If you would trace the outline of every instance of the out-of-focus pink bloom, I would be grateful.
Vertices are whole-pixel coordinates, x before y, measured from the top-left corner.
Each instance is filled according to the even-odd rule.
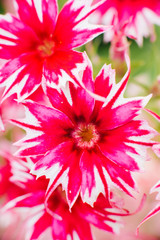
[[[11,179],[12,182],[19,185],[23,189],[24,193],[20,195],[16,192],[17,197],[6,204],[3,209],[3,213],[10,210],[18,208],[23,210],[28,209],[26,217],[24,220],[23,233],[25,235],[25,239],[33,240],[34,239],[38,239],[47,229],[51,230],[53,239],[57,239],[66,240],[67,238],[74,239],[78,236],[80,240],[92,240],[92,234],[90,224],[92,224],[99,228],[109,232],[116,233],[122,225],[120,217],[129,215],[127,214],[129,213],[125,211],[116,207],[111,206],[107,199],[102,195],[99,196],[93,207],[87,204],[82,203],[81,199],[79,197],[71,211],[70,212],[65,196],[64,192],[58,187],[50,197],[46,203],[45,200],[45,196],[48,180],[42,177],[37,180],[36,181],[36,177],[29,173],[32,162],[30,161],[28,162],[14,158],[12,160],[12,166],[11,170],[12,174]]]
[[[148,0],[106,0],[104,4],[97,10],[96,15],[96,19],[100,22],[107,25],[112,23],[115,27],[111,30],[109,34],[107,32],[105,35],[105,40],[107,41],[111,41],[114,37],[115,31],[120,30],[124,24],[124,23],[128,22],[128,25],[125,31],[125,36],[133,38],[137,38],[136,39],[139,45],[142,45],[143,41],[143,37],[148,37],[150,34],[153,41],[155,37],[154,35],[154,31],[153,24],[157,24],[160,25],[160,1],[158,0],[152,0],[154,1]],[[100,0],[96,0],[93,2],[97,2]]]
[[[50,181],[47,198],[49,197],[57,186],[61,183],[66,192],[68,202],[71,208],[80,193],[83,202],[93,205],[100,193],[102,193],[107,196],[110,188],[115,185],[122,189],[126,194],[132,195],[132,190],[136,188],[131,172],[140,170],[146,157],[146,149],[154,143],[149,139],[154,135],[154,131],[148,125],[145,121],[137,120],[135,118],[148,101],[151,96],[125,99],[123,96],[128,79],[130,70],[129,69],[123,79],[117,85],[115,81],[115,71],[111,69],[110,65],[104,66],[96,78],[94,83],[92,76],[92,68],[89,62],[83,74],[82,82],[91,93],[87,93],[82,87],[75,87],[73,83],[69,83],[68,93],[48,88],[47,94],[54,108],[49,108],[31,101],[23,102],[26,109],[26,118],[20,121],[14,120],[12,122],[25,129],[27,133],[26,137],[18,142],[17,145],[21,146],[17,154],[20,156],[38,156],[32,172],[39,177],[45,175]],[[91,94],[101,95],[102,102],[94,99]]]
[[[86,5],[86,1],[72,0],[68,1],[58,15],[57,2],[56,0],[41,0],[37,1],[21,0],[14,0],[17,4],[17,11],[18,17],[12,16],[11,14],[1,15],[0,18],[0,26],[1,30],[0,37],[0,57],[9,61],[2,67],[0,75],[0,85],[6,87],[2,98],[4,99],[14,93],[16,93],[19,100],[27,97],[37,89],[41,85],[39,84],[45,85],[47,80],[49,85],[56,87],[60,87],[66,83],[66,81],[73,79],[77,82],[78,68],[81,69],[84,64],[84,58],[82,53],[71,50],[74,48],[81,46],[99,34],[106,30],[106,27],[94,25],[88,23],[88,17],[98,6],[91,7],[89,2]]]

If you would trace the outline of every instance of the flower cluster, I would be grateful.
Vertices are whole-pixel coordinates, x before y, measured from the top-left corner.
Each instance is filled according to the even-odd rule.
[[[135,197],[138,187],[134,173],[144,171],[145,162],[148,157],[148,149],[160,150],[159,145],[153,138],[158,134],[142,116],[142,111],[152,96],[151,93],[144,97],[124,97],[131,70],[130,68],[129,45],[126,37],[134,38],[141,45],[144,36],[153,35],[153,23],[160,24],[160,2],[156,1],[106,0],[93,1],[77,0],[68,0],[59,12],[57,0],[14,0],[16,10],[15,15],[10,14],[0,15],[0,55],[1,59],[0,82],[1,91],[0,126],[1,135],[0,166],[0,195],[2,202],[0,209],[0,215],[4,219],[8,217],[8,224],[2,236],[4,240],[20,239],[31,240],[42,239],[65,240],[94,240],[93,226],[104,231],[117,235],[125,217],[131,215],[129,210],[124,209],[124,196]],[[116,81],[115,70],[109,65],[105,64],[94,78],[92,64],[86,52],[81,48],[74,50],[92,40],[103,32],[106,40],[112,41],[110,50],[112,59],[122,59],[126,63],[125,72],[120,81]],[[16,224],[18,229],[14,236],[7,230],[12,229]],[[152,111],[147,110],[151,115],[155,115]],[[154,16],[154,20],[150,21],[150,16]],[[147,28],[143,28],[144,24]]]

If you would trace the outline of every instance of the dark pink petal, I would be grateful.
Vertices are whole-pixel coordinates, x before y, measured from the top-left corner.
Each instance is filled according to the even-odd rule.
[[[105,98],[108,96],[111,90],[115,84],[115,70],[112,70],[111,65],[104,65],[95,79],[95,94],[99,95]],[[105,99],[104,101],[95,101],[95,107],[92,116],[92,120],[95,121],[96,121],[97,117],[98,114],[99,116],[99,112],[101,108],[104,103]]]
[[[52,235],[53,239],[57,239],[66,240],[68,233],[66,227],[67,227],[64,218],[63,221],[55,218],[53,219],[52,228]]]
[[[130,100],[124,100],[124,104],[123,101],[119,106],[111,108],[107,104],[107,106],[102,108],[99,112],[99,114],[97,120],[100,124],[100,128],[107,130],[109,130],[120,126],[130,121],[134,118],[139,115],[140,110],[146,105],[149,100],[151,96],[147,96],[149,97],[135,98],[134,98]]]
[[[61,129],[62,128],[69,127],[67,128],[72,127],[72,125],[70,121],[66,115],[59,111],[53,108],[50,108],[36,103],[31,101],[27,101],[23,103],[29,110],[32,115],[36,117],[42,127],[44,132],[49,131],[52,129],[53,132],[51,134],[56,130],[56,126]],[[48,129],[49,127],[50,129],[50,130]],[[66,125],[65,123],[66,121]]]
[[[66,190],[67,190],[66,194],[67,198],[70,208],[71,208],[77,199],[78,197],[81,186],[82,180],[82,175],[81,171],[79,167],[79,163],[78,159],[80,156],[79,157],[77,153],[75,153],[72,158],[73,158],[72,160],[70,155],[70,162],[69,169],[70,167],[68,174],[68,185]]]
[[[76,239],[77,235],[81,240],[93,240],[91,230],[89,224],[80,217],[79,216],[74,214],[74,212],[70,214],[68,213],[63,213],[63,221],[59,220],[55,218],[53,219],[52,232],[53,239],[57,239],[66,240],[69,235],[71,240],[72,240]],[[84,228],[85,230],[85,235],[84,232]],[[76,222],[75,220],[76,218]]]
[[[2,67],[0,75],[0,80],[1,86],[6,86],[5,90],[3,94],[3,100],[13,94],[16,93],[19,100],[27,97],[32,93],[39,87],[41,83],[42,71],[42,62],[40,62],[36,55],[32,54],[27,54],[29,55],[23,55],[8,62]]]
[[[130,172],[121,167],[116,164],[115,164],[107,159],[103,158],[103,162],[102,164],[104,168],[105,168],[109,175],[113,183],[114,183],[125,192],[130,195],[132,196],[131,190],[134,189],[136,189],[135,183],[132,176]]]
[[[30,208],[36,206],[40,204],[44,201],[45,192],[43,191],[40,191],[32,193],[31,192],[17,197],[10,201],[5,205],[4,204],[3,211],[5,211],[10,210],[16,207],[23,207]]]
[[[39,0],[36,4],[36,1],[32,0],[31,0],[31,4],[26,0],[16,0],[16,1],[18,5],[18,13],[20,18],[25,24],[29,26],[39,35],[43,33],[44,35],[53,33],[55,27],[57,15],[57,1],[55,0],[48,0],[50,1],[44,0]]]
[[[71,207],[74,203],[78,196],[79,190],[80,190],[81,180],[81,172],[79,168],[79,161],[81,153],[77,153],[77,152],[74,148],[73,143],[68,141],[58,145],[58,146],[51,151],[43,157],[36,163],[32,172],[38,176],[38,177],[41,176],[45,175],[46,177],[50,179],[50,186],[48,190],[48,194],[47,199],[49,198],[52,193],[59,184],[62,184],[63,188],[65,189],[68,202],[69,206]]]
[[[58,17],[55,32],[55,37],[59,43],[59,47],[63,49],[71,49],[77,47],[84,44],[106,30],[106,27],[102,26],[98,26],[89,24],[87,20],[87,17],[93,12],[95,7],[91,8],[90,3],[86,3],[85,1],[79,1],[69,0],[65,5],[61,11]]]
[[[84,151],[81,157],[80,162],[80,167],[82,174],[81,193],[81,195],[83,202],[87,202],[89,204],[93,206],[93,205],[97,198],[100,193],[102,193],[107,196],[108,196],[108,187],[107,180],[104,175],[102,168],[103,167],[102,162],[97,153],[93,151]]]
[[[146,153],[145,150],[145,146],[151,146],[154,144],[146,140],[152,136],[148,135],[151,133],[145,126],[142,121],[135,120],[115,129],[108,131],[106,131],[106,133],[104,137],[99,144],[101,150],[104,155],[109,159],[122,167],[132,171],[139,170],[139,165],[144,157]],[[136,160],[139,158],[139,161]]]
[[[6,59],[16,58],[23,53],[33,51],[35,50],[35,47],[34,47],[38,40],[37,37],[31,28],[25,25],[25,24],[15,17],[8,14],[4,16],[0,16],[0,25],[1,29],[0,38],[0,47],[1,45],[0,53],[0,57]]]
[[[44,73],[45,81],[46,79],[48,85],[52,87],[65,86],[66,82],[70,81],[74,81],[79,84],[79,80],[77,80],[78,76],[78,72],[80,71],[78,66],[81,65],[81,69],[85,63],[84,62],[84,58],[82,53],[79,53],[75,51],[70,50],[68,51],[56,51],[53,56],[47,59],[47,60],[44,64]]]
[[[23,103],[26,107],[26,118],[21,121],[12,120],[12,122],[26,130],[27,134],[23,139],[16,143],[16,145],[21,146],[21,147],[17,153],[18,155],[25,156],[31,156],[43,154],[52,149],[59,144],[68,140],[68,138],[67,133],[68,129],[72,128],[72,124],[68,117],[61,112],[55,109],[46,107],[30,101]]]
[[[77,120],[83,116],[87,122],[89,120],[90,116],[92,113],[94,106],[95,99],[82,87],[75,87],[74,84],[70,83],[69,88],[70,86],[70,91],[72,102],[72,108],[77,118]],[[92,93],[94,92],[94,84],[93,80],[91,63],[89,63],[83,73],[82,84],[84,84],[85,88]]]
[[[5,191],[7,191],[10,184],[9,179],[10,175],[11,175],[10,171],[10,167],[8,163],[7,165],[3,166],[0,167],[0,187],[1,185],[0,190],[0,196],[1,196],[7,192]]]
[[[74,218],[78,220],[76,221],[75,222],[73,218],[73,220],[75,225],[75,230],[80,239],[85,240],[93,240],[91,229],[90,224],[88,223],[82,218],[78,216],[74,216],[76,217]],[[85,230],[85,235],[84,232],[84,228]],[[72,239],[74,240],[74,238]]]
[[[21,20],[23,22],[27,25],[34,29],[37,29],[38,26],[40,26],[40,20],[37,13],[35,6],[33,1],[32,0],[30,5],[27,0],[16,0],[18,7],[18,13]]]
[[[115,78],[115,71],[111,69],[111,67],[109,64],[108,66],[104,65],[99,74],[96,78],[95,81],[95,93],[101,96],[105,99],[102,101],[96,101],[95,106],[95,108],[92,116],[92,120],[95,121],[99,122],[99,120],[101,121],[101,111],[106,111],[102,109],[100,112],[100,110],[103,104],[104,108],[105,109],[109,109],[109,111],[113,111],[115,107],[119,106],[127,102],[127,100],[125,100],[123,96],[128,80],[130,72],[130,60],[128,55],[126,55],[127,72],[126,73],[121,81],[117,84],[116,85]],[[104,113],[105,117],[104,123],[108,123],[106,121],[106,116],[111,115],[108,111],[107,115],[106,112]],[[102,124],[101,123],[103,129],[103,122]]]
[[[72,107],[69,103],[65,95],[62,90],[59,90],[47,87],[47,95],[53,107],[63,112],[64,113],[73,121],[74,117],[74,113]]]
[[[114,233],[118,233],[120,227],[122,223],[116,219],[115,221],[115,215],[119,215],[117,209],[117,214],[116,214],[111,210],[109,205],[108,204],[108,208],[104,209],[103,209],[103,205],[100,206],[103,210],[106,210],[105,214],[101,214],[99,210],[97,211],[96,207],[92,207],[86,204],[82,204],[83,203],[79,204],[79,208],[77,207],[76,206],[76,210],[81,217],[82,217],[88,222],[92,224],[100,229],[106,230],[106,231]],[[108,202],[104,197],[102,205],[103,204],[104,204],[106,200]],[[107,212],[107,210],[110,210],[110,211]]]
[[[102,96],[106,98],[109,94],[113,86],[113,85],[117,84],[115,82],[115,69],[114,71],[111,67],[111,65],[104,65],[95,79],[95,93]]]
[[[122,79],[119,83],[115,85],[114,83],[114,85],[106,99],[105,105],[106,105],[111,108],[113,108],[116,104],[120,105],[121,101],[125,98],[123,96],[126,86],[127,85],[130,73],[130,59],[128,55],[126,53],[125,58],[127,67],[127,71],[123,78]]]
[[[30,240],[34,240],[39,238],[43,232],[45,232],[48,228],[52,226],[52,221],[53,221],[51,216],[47,213],[45,211],[42,216],[33,224],[33,231],[30,237]],[[28,230],[30,230],[29,228]]]
[[[43,23],[45,27],[46,31],[48,29],[47,33],[53,33],[56,23],[58,11],[57,1],[55,0],[42,0],[42,5],[43,19]]]

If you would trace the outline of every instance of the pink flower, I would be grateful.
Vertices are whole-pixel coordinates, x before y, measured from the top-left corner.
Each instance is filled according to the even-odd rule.
[[[92,25],[88,23],[88,17],[98,6],[91,7],[89,3],[86,5],[86,1],[72,0],[68,1],[58,15],[57,2],[56,0],[42,0],[38,1],[20,0],[15,0],[18,6],[17,13],[19,17],[12,16],[11,14],[1,15],[0,20],[1,33],[0,34],[0,57],[9,61],[2,67],[0,75],[0,85],[6,87],[2,98],[4,99],[14,93],[17,93],[18,100],[26,98],[38,88],[40,84],[44,85],[47,82],[54,87],[59,87],[65,84],[68,80],[77,81],[77,77],[78,67],[82,67],[84,64],[84,58],[82,53],[71,50],[82,45],[104,31],[105,31],[106,27]]]
[[[112,186],[117,186],[130,195],[133,189],[135,189],[135,183],[132,177],[131,172],[140,170],[143,163],[146,157],[146,148],[153,145],[153,142],[149,140],[153,135],[154,131],[148,126],[146,122],[135,118],[146,104],[151,96],[126,99],[123,96],[129,75],[129,69],[121,81],[117,85],[115,82],[115,71],[111,69],[110,65],[104,66],[97,77],[94,82],[92,78],[92,70],[90,62],[83,73],[82,81],[90,93],[89,95],[82,87],[76,87],[70,82],[68,92],[59,91],[49,88],[47,89],[48,96],[54,108],[50,108],[31,101],[23,102],[26,109],[26,119],[19,121],[11,121],[25,129],[27,133],[26,137],[17,143],[21,147],[17,153],[20,156],[37,156],[32,172],[39,177],[44,175],[50,180],[47,197],[49,197],[57,186],[61,183],[65,190],[68,202],[71,208],[80,193],[83,202],[93,205],[100,193],[103,193],[106,197]],[[94,99],[91,94],[101,95],[102,102]]]
[[[81,199],[79,197],[71,211],[69,211],[69,207],[66,200],[64,193],[59,186],[50,197],[46,203],[45,200],[45,196],[48,180],[42,177],[37,180],[36,181],[36,177],[29,173],[32,163],[31,161],[27,162],[19,159],[13,158],[12,161],[12,175],[11,179],[13,183],[21,186],[24,192],[20,196],[17,191],[17,197],[11,201],[6,204],[3,209],[3,214],[7,211],[12,210],[18,208],[23,211],[28,209],[25,219],[23,221],[23,233],[28,240],[38,239],[48,229],[50,229],[52,233],[52,239],[58,239],[65,240],[70,237],[70,239],[75,239],[77,235],[81,240],[92,240],[92,234],[90,224],[92,224],[99,228],[109,232],[115,233],[118,231],[122,224],[120,217],[128,215],[128,212],[118,208],[110,205],[103,195],[100,195],[94,205],[94,208],[86,204],[82,203]]]
[[[117,208],[113,208],[106,200],[101,194],[97,201],[94,205],[94,208],[78,199],[71,211],[69,211],[69,208],[62,191],[59,189],[55,190],[47,204],[46,207],[44,203],[45,192],[40,190],[32,194],[32,193],[21,196],[13,200],[6,205],[7,210],[7,206],[15,208],[29,208],[30,214],[27,218],[25,222],[26,234],[29,240],[37,239],[48,229],[50,229],[52,233],[52,239],[57,239],[66,240],[70,235],[70,239],[75,239],[78,235],[78,239],[91,240],[93,239],[90,224],[94,225],[100,229],[113,233],[117,233],[122,224],[120,217],[128,215],[127,213]]]
[[[146,0],[110,0],[106,0],[104,4],[97,10],[96,17],[98,20],[104,24],[113,24],[114,28],[110,31],[110,34],[105,34],[105,40],[107,41],[111,41],[114,35],[114,31],[121,30],[121,28],[124,24],[124,23],[128,22],[128,27],[126,28],[125,35],[132,38],[136,38],[139,45],[142,45],[143,41],[143,37],[148,37],[150,34],[153,41],[155,37],[154,35],[154,31],[153,24],[157,24],[160,25],[160,4],[159,0],[152,0],[154,1]],[[100,0],[96,0],[93,2],[97,2]]]

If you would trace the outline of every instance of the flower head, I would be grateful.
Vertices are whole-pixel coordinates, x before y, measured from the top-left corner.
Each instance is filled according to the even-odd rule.
[[[136,38],[139,45],[142,45],[143,41],[143,37],[148,37],[150,34],[152,39],[154,39],[154,33],[153,24],[157,24],[160,25],[160,4],[159,0],[152,0],[154,1],[146,0],[107,0],[97,11],[96,15],[100,22],[102,22],[105,24],[113,24],[114,28],[110,31],[110,34],[105,34],[105,40],[107,41],[111,41],[114,36],[114,32],[117,32],[118,28],[121,31],[122,26],[128,21],[128,25],[125,30],[124,35],[132,38]],[[100,0],[96,0],[93,2],[97,2]]]
[[[71,50],[84,44],[105,30],[105,27],[88,24],[88,17],[98,6],[91,7],[89,3],[87,5],[85,1],[73,0],[68,1],[58,15],[57,2],[56,0],[42,0],[38,1],[20,0],[14,0],[17,4],[17,11],[18,17],[12,16],[11,14],[1,15],[0,20],[1,33],[0,34],[0,57],[9,61],[2,67],[0,75],[0,85],[6,87],[3,95],[3,99],[14,93],[17,93],[18,100],[26,98],[38,88],[40,84],[44,85],[47,82],[54,87],[60,87],[65,84],[68,80],[77,81],[77,75],[78,67],[84,65],[84,58],[82,53]]]
[[[104,196],[100,195],[94,205],[94,208],[85,203],[85,205],[79,197],[71,211],[69,209],[64,192],[59,186],[50,197],[46,203],[45,200],[45,196],[48,180],[43,177],[36,180],[35,176],[29,173],[31,165],[34,164],[30,161],[26,161],[16,158],[12,158],[11,179],[12,182],[19,185],[23,189],[23,193],[16,192],[17,195],[2,208],[4,214],[7,211],[19,208],[19,212],[23,211],[28,209],[25,214],[26,217],[23,220],[23,226],[21,232],[23,228],[23,234],[25,238],[30,240],[37,239],[48,229],[50,229],[52,235],[51,239],[58,239],[65,240],[70,237],[70,239],[76,239],[76,238],[84,240],[92,240],[93,238],[91,228],[91,223],[100,229],[113,233],[116,233],[122,225],[121,218],[123,216],[127,216],[128,212],[124,211],[124,210],[114,206],[111,206],[110,204]]]
[[[150,139],[154,132],[147,124],[146,122],[135,118],[148,101],[150,97],[142,97],[126,99],[123,95],[129,75],[129,69],[121,82],[115,84],[115,73],[110,66],[104,66],[97,77],[94,82],[92,78],[92,69],[89,62],[84,72],[82,81],[90,93],[81,87],[75,87],[73,83],[69,83],[68,92],[59,91],[49,88],[47,91],[48,96],[54,108],[44,106],[31,101],[23,102],[26,109],[26,118],[22,121],[13,120],[13,122],[25,129],[27,133],[26,137],[18,142],[17,145],[21,146],[17,154],[20,156],[35,156],[35,163],[32,172],[39,177],[45,175],[50,181],[48,189],[48,198],[60,183],[65,189],[69,205],[72,207],[80,192],[83,201],[93,205],[101,191],[106,197],[112,185],[118,186],[125,192],[131,195],[131,190],[135,188],[135,183],[131,175],[131,171],[139,171],[146,156],[146,148],[154,144]],[[102,102],[91,96],[91,93],[95,96],[101,95]]]

